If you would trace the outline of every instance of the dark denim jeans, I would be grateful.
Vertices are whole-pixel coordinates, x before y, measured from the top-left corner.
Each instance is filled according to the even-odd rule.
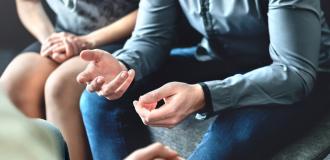
[[[110,101],[94,93],[84,92],[81,98],[81,110],[94,160],[120,160],[136,149],[150,144],[149,133],[134,110],[132,102],[145,92],[156,88],[170,81],[178,81],[190,83],[194,83],[208,80],[221,79],[233,74],[250,70],[248,69],[235,68],[221,61],[212,61],[200,62],[195,59],[193,55],[196,48],[183,49],[175,50],[164,65],[160,66],[160,70],[139,82],[135,82],[121,99],[114,101]],[[310,97],[299,103],[291,105],[278,105],[256,106],[244,107],[236,109],[228,109],[220,112],[201,142],[189,159],[196,160],[247,159],[264,159],[272,154],[279,148],[297,137],[314,122],[324,109],[325,104],[324,93],[325,87],[316,87],[313,93]]]

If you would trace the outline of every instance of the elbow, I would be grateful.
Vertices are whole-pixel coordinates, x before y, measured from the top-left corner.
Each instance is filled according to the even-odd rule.
[[[288,100],[290,101],[287,103],[292,104],[298,102],[302,100],[306,97],[310,95],[314,87],[316,76],[316,71],[308,72],[305,70],[293,69],[295,70],[290,70],[291,74],[288,74],[289,79],[288,77],[287,84],[283,86],[286,87],[291,88],[291,92],[290,90],[288,94],[289,95]],[[290,85],[290,87],[286,86],[286,85]]]

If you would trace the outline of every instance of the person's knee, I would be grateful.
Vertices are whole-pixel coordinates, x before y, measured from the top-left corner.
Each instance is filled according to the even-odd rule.
[[[15,104],[20,105],[24,105],[31,97],[35,97],[38,95],[33,93],[38,92],[39,88],[44,85],[44,76],[47,76],[48,72],[52,72],[52,68],[49,68],[46,72],[48,65],[44,65],[45,59],[39,55],[35,53],[26,53],[19,55],[8,65],[1,78],[0,82],[4,89],[15,103]]]
[[[28,53],[26,54],[19,55],[9,64],[1,77],[1,82],[6,88],[11,87],[13,87],[22,84],[23,80],[28,80],[25,78],[30,77],[26,75],[28,74],[32,74],[31,71],[34,67],[34,63],[30,63],[33,62],[34,62],[40,58],[37,54]]]
[[[49,75],[45,84],[45,95],[46,101],[50,101],[48,100],[55,101],[59,101],[63,99],[67,99],[69,95],[72,91],[70,90],[74,89],[75,83],[72,76],[74,76],[68,72],[62,70],[58,70],[58,69]]]
[[[83,113],[90,109],[91,107],[94,108],[102,108],[108,105],[106,101],[107,101],[104,97],[100,96],[99,97],[96,93],[92,93],[86,90],[84,90],[80,98],[80,109],[82,112]]]

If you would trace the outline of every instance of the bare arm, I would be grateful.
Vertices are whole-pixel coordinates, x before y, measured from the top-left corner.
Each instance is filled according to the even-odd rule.
[[[23,24],[28,31],[36,38],[41,42],[42,42],[54,32],[54,28],[52,24],[44,10],[40,0],[16,0],[17,11],[20,19]]]
[[[109,25],[83,36],[87,41],[93,42],[93,48],[103,45],[107,43],[111,43],[120,40],[129,36],[132,32],[134,28],[136,21],[137,14],[137,10],[134,11],[115,22]]]

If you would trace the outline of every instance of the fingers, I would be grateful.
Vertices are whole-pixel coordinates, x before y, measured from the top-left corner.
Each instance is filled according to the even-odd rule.
[[[147,125],[147,122],[144,120],[149,116],[150,112],[150,111],[146,109],[147,108],[141,106],[138,101],[133,101],[133,105],[136,111],[139,115],[143,123]]]
[[[153,155],[150,155],[150,157],[152,156],[152,158],[160,158],[169,159],[174,158],[178,156],[177,152],[176,152],[168,147],[165,146],[159,143],[155,143],[145,148],[146,152],[153,154]]]
[[[44,56],[50,56],[52,51],[58,44],[62,43],[62,40],[60,36],[57,35],[59,34],[54,34],[52,35],[45,40],[42,44],[41,51],[41,55]]]
[[[67,57],[71,57],[75,55],[74,54],[78,51],[76,51],[74,45],[76,44],[74,44],[70,41],[66,40],[68,39],[63,38],[63,40],[62,40],[65,47],[65,54]]]
[[[115,94],[123,95],[129,87],[132,82],[134,81],[135,75],[135,71],[131,69],[131,70],[128,71],[128,76],[127,78],[121,86],[115,91],[117,93]]]
[[[114,100],[120,98],[126,91],[134,79],[135,75],[135,74],[134,70],[130,70],[127,72],[128,71],[123,71],[119,74],[111,81],[103,86],[101,92],[100,90],[100,95],[102,95],[111,100]]]
[[[55,62],[60,63],[64,62],[67,58],[66,55],[65,55],[61,53],[53,53],[51,56],[51,57]]]
[[[99,60],[100,62],[100,60],[105,53],[106,55],[106,52],[101,50],[85,50],[81,52],[80,55],[81,58],[86,61],[94,61],[96,64]]]
[[[157,142],[144,148],[137,150],[127,157],[126,160],[138,160],[143,159],[147,160],[162,159],[180,159],[180,158],[176,152],[168,147],[165,146],[160,143]]]
[[[100,77],[96,77],[92,82],[88,84],[86,88],[89,92],[93,92],[101,90],[102,86],[105,82],[104,77],[98,76]]]
[[[96,78],[95,73],[93,73],[87,70],[85,70],[79,74],[78,75],[76,79],[77,82],[81,84],[84,84],[89,85],[87,84],[94,80],[95,76]]]
[[[175,90],[173,86],[171,85],[166,84],[161,87],[142,96],[139,99],[140,102],[148,104],[157,102],[164,98],[169,97],[175,93]]]

